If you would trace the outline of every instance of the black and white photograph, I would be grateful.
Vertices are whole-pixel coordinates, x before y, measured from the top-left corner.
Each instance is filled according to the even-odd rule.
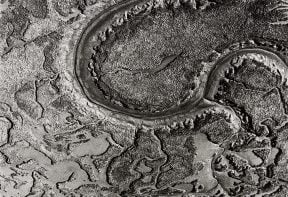
[[[288,0],[0,0],[0,197],[288,197]]]

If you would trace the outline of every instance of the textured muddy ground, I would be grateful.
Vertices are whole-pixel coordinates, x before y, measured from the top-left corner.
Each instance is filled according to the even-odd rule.
[[[241,196],[272,196],[283,197],[288,196],[288,0],[127,0],[0,0],[0,197],[75,197],[122,197],[175,196],[179,197],[206,196],[212,197]]]

